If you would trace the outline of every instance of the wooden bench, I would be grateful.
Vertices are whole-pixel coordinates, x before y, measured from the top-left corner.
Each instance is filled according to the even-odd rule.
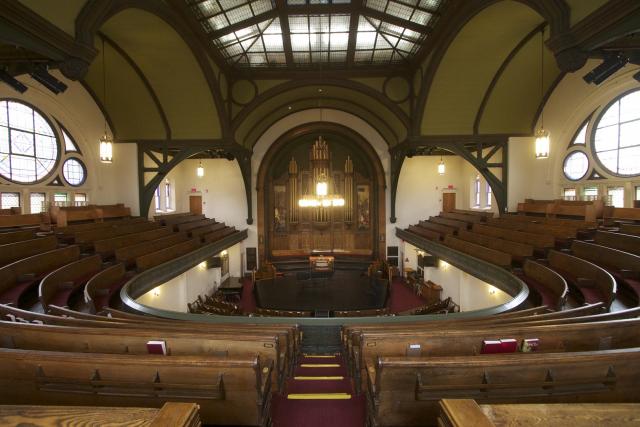
[[[183,224],[190,222],[199,221],[206,219],[204,214],[195,215],[191,214],[190,215],[186,215],[168,218],[164,219],[164,225],[171,227],[173,227],[174,231],[178,231],[178,225]]]
[[[490,218],[494,216],[494,213],[490,211],[471,210],[453,209],[451,212],[460,214],[481,216],[479,217],[483,218]]]
[[[27,240],[1,245],[0,246],[0,266],[4,266],[8,264],[19,260],[28,257],[52,250],[58,248],[58,242],[55,236],[48,236],[46,237]]]
[[[548,307],[554,310],[562,310],[566,302],[568,291],[568,286],[564,278],[558,273],[539,263],[529,259],[524,262],[523,271],[519,276],[538,297],[540,304]]]
[[[44,231],[50,231],[51,227],[51,222],[47,213],[39,213],[37,214],[26,214],[4,215],[0,215],[0,229],[7,228],[32,228]]]
[[[122,204],[116,204],[114,205],[98,205],[76,206],[63,207],[51,206],[49,212],[52,222],[54,222],[60,227],[64,227],[73,222],[102,221],[106,219],[119,218],[127,218],[131,216],[130,208],[126,207]]]
[[[214,219],[203,219],[201,220],[188,222],[188,223],[179,224],[177,227],[179,232],[188,232],[192,230],[200,227],[209,226],[217,224],[217,221]]]
[[[36,238],[36,234],[34,230],[20,230],[16,231],[0,233],[0,245],[8,244]]]
[[[224,223],[217,223],[213,224],[191,229],[188,233],[193,237],[203,236],[209,233],[224,229],[227,227]]]
[[[417,358],[397,357],[382,357],[367,363],[368,384],[367,391],[371,403],[369,415],[376,426],[421,426],[436,423],[439,400],[449,398],[470,398],[482,403],[514,403],[523,401],[539,403],[564,402],[640,402],[637,385],[640,380],[640,349],[634,349],[538,354],[498,354],[467,356]]]
[[[510,268],[512,263],[512,256],[507,253],[472,243],[447,235],[444,240],[444,244],[454,249],[472,256],[490,263],[506,268]]]
[[[214,231],[210,233],[204,234],[203,237],[205,243],[212,243],[237,232],[237,230],[233,227],[226,226],[225,228]]]
[[[119,248],[115,250],[115,257],[118,262],[123,262],[127,268],[135,264],[135,260],[140,256],[160,250],[188,240],[186,233],[173,233],[173,234],[157,239],[137,244]]]
[[[453,235],[456,230],[455,228],[447,226],[441,224],[433,223],[426,221],[419,221],[419,226],[428,230],[438,233],[443,240],[447,235]]]
[[[438,425],[450,427],[466,427],[470,425],[477,427],[515,426],[544,425],[548,427],[590,427],[598,425],[608,425],[620,427],[628,427],[637,426],[637,415],[640,411],[640,404],[634,403],[608,403],[534,404],[487,404],[479,405],[472,399],[442,399],[439,404]]]
[[[334,317],[365,317],[386,316],[391,314],[389,309],[385,307],[385,308],[376,309],[356,310],[338,310],[334,311]]]
[[[417,225],[411,225],[406,229],[409,231],[422,237],[426,238],[430,240],[434,240],[439,241],[441,235],[437,232],[421,227]]]
[[[501,214],[499,218],[517,222],[526,222],[543,224],[563,226],[584,230],[593,229],[597,228],[597,222],[593,221],[587,221],[575,219],[551,218],[519,214]]]
[[[62,405],[67,404],[97,406],[133,406],[158,407],[169,401],[185,401],[199,405],[202,422],[209,424],[263,426],[268,418],[271,366],[257,357],[228,358],[211,356],[184,356],[130,355],[0,349],[0,399],[6,404],[35,404]]]
[[[640,255],[640,236],[635,236],[617,233],[602,231],[597,231],[595,235],[595,243],[616,249],[636,255]]]
[[[632,224],[621,224],[620,227],[620,233],[637,236],[640,236],[640,225]]]
[[[96,274],[102,269],[102,261],[100,255],[93,255],[67,264],[53,271],[43,278],[40,284],[39,291],[39,299],[46,313],[50,305],[54,305],[64,307],[68,306],[71,298],[75,293],[84,288],[85,284]]]
[[[179,427],[199,427],[201,423],[198,405],[191,403],[183,403],[167,402],[160,409],[152,408],[112,407],[66,406],[7,405],[0,405],[0,424],[5,425],[36,426],[99,425],[108,425],[112,427],[129,427],[133,426],[146,427],[174,426]]]
[[[626,222],[640,222],[640,208],[625,208],[607,207],[604,212],[604,220],[605,224],[613,223],[617,221]]]
[[[143,271],[184,255],[200,247],[202,244],[199,239],[191,239],[184,242],[144,255],[140,256],[136,258],[136,270],[139,272]]]
[[[165,213],[153,216],[154,221],[162,223],[162,225],[167,225],[165,221],[171,218],[193,215],[189,212],[178,212],[176,213]]]
[[[70,237],[76,232],[90,230],[107,227],[113,227],[138,223],[147,222],[146,218],[138,217],[133,218],[129,218],[125,219],[115,220],[104,222],[95,222],[75,224],[70,225],[62,227],[55,227],[55,234],[61,236]]]
[[[478,215],[464,214],[452,212],[440,212],[438,216],[443,218],[452,219],[469,223],[478,223],[483,221],[486,219]]]
[[[575,240],[572,244],[571,250],[574,255],[578,257],[589,261],[601,267],[607,271],[615,278],[617,283],[624,289],[631,291],[633,299],[638,303],[640,300],[640,256],[621,251],[601,245]]]
[[[457,235],[459,239],[463,240],[493,249],[503,252],[511,254],[513,258],[521,263],[527,258],[532,257],[534,253],[534,248],[532,245],[496,238],[482,234],[460,230]]]
[[[94,241],[93,243],[94,251],[99,254],[105,259],[113,257],[116,249],[132,245],[139,243],[158,239],[173,234],[172,230],[168,227],[159,227],[150,229],[152,230],[131,233],[116,237]]]
[[[469,227],[469,223],[462,221],[447,218],[443,218],[438,216],[432,216],[429,218],[429,222],[443,225],[454,228],[456,231],[461,230],[467,230]]]
[[[600,267],[586,260],[564,253],[555,250],[549,251],[548,260],[549,266],[563,277],[567,283],[579,292],[584,302],[588,303],[603,302],[608,309],[615,298],[616,290],[616,282],[612,275]]]
[[[100,312],[103,308],[108,306],[111,299],[114,295],[118,294],[120,290],[130,277],[126,275],[125,265],[122,263],[118,263],[99,272],[87,281],[84,292],[85,298],[85,302],[89,303],[94,308],[94,312]]]
[[[260,316],[275,317],[311,317],[312,313],[311,311],[288,310],[270,309],[257,307],[254,311],[254,315],[260,317]]]
[[[577,231],[575,228],[562,226],[522,222],[516,222],[499,218],[491,218],[487,220],[487,225],[518,231],[551,235],[557,240],[564,241],[574,239],[577,237]]]
[[[128,234],[151,230],[159,228],[159,224],[152,222],[142,222],[140,223],[131,224],[109,227],[104,227],[97,229],[80,231],[73,233],[73,239],[76,244],[90,244],[95,241],[107,239]]]
[[[523,232],[511,230],[479,224],[474,224],[472,228],[473,232],[517,242],[531,245],[538,250],[544,252],[546,249],[555,247],[555,239],[552,235]]]
[[[0,304],[8,304],[16,306],[20,306],[21,298],[29,291],[38,285],[43,277],[54,270],[79,259],[81,249],[77,246],[67,246],[67,247],[46,252],[40,254],[25,258],[0,268]]]

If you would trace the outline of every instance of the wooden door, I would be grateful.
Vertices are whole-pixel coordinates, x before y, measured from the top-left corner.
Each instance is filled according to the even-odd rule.
[[[202,196],[198,195],[191,195],[189,198],[189,210],[191,214],[195,214],[198,215],[202,214]]]
[[[442,204],[443,202],[442,211],[445,212],[449,212],[453,211],[456,207],[456,193],[443,193],[442,196]]]

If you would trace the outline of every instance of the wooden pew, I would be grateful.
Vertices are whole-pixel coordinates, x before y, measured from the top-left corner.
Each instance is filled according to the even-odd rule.
[[[443,240],[447,235],[453,235],[456,230],[455,228],[447,226],[440,224],[433,223],[426,221],[419,221],[419,226],[428,230],[438,233]]]
[[[132,245],[139,243],[158,239],[173,234],[172,230],[168,227],[159,227],[146,231],[136,232],[93,242],[94,251],[99,254],[105,259],[114,256],[116,249]]]
[[[409,231],[430,240],[434,240],[439,241],[440,239],[440,234],[436,232],[417,225],[411,225],[406,229]]]
[[[230,227],[226,226],[225,228],[217,230],[213,232],[209,233],[203,235],[204,241],[205,243],[209,243],[214,242],[232,234],[236,233],[237,231],[234,227]]]
[[[541,264],[529,259],[523,264],[523,273],[518,276],[527,284],[527,286],[537,294],[541,304],[558,311],[562,310],[566,302],[568,291],[568,286],[564,278],[556,272]]]
[[[193,237],[203,236],[209,233],[210,233],[223,229],[227,227],[224,223],[216,223],[214,224],[209,225],[201,227],[200,227],[190,230],[189,234]]]
[[[142,222],[140,223],[130,224],[112,227],[105,227],[97,229],[81,231],[73,233],[73,239],[76,244],[89,244],[94,242],[94,241],[107,239],[128,234],[151,230],[160,228],[159,224],[152,222]]]
[[[113,205],[98,205],[76,206],[59,207],[55,206],[51,206],[50,211],[51,220],[56,223],[58,227],[64,227],[73,222],[102,221],[106,219],[119,218],[127,218],[131,216],[130,208],[126,207],[122,204],[117,204]]]
[[[511,254],[514,259],[522,263],[525,259],[533,256],[534,248],[532,245],[496,238],[478,233],[471,232],[460,230],[457,236],[460,239],[503,252]]]
[[[494,213],[490,211],[471,210],[453,209],[452,212],[455,213],[469,215],[476,215],[486,219],[486,218],[490,218],[494,216]]]
[[[369,400],[371,404],[370,416],[376,426],[421,426],[436,423],[438,400],[448,398],[474,398],[480,403],[513,403],[525,401],[532,403],[577,402],[640,402],[637,385],[640,380],[640,349],[634,349],[538,354],[496,354],[472,356],[414,358],[400,357],[382,357],[367,364]]]
[[[163,225],[167,225],[165,221],[168,219],[172,218],[185,216],[192,215],[190,212],[180,212],[176,213],[172,213],[156,215],[153,217],[154,221],[159,222]]]
[[[14,231],[10,232],[0,233],[0,245],[8,244],[36,238],[35,231],[31,230],[20,230],[18,231]]]
[[[0,266],[4,266],[8,264],[19,260],[28,257],[52,250],[58,248],[58,242],[55,236],[47,236],[47,237],[25,240],[18,242],[0,245]]]
[[[192,221],[187,223],[179,224],[177,227],[179,232],[188,232],[194,229],[201,227],[213,225],[217,224],[217,221],[214,219],[202,219],[204,220]]]
[[[140,217],[131,218],[118,220],[114,220],[106,222],[95,222],[75,224],[70,225],[63,227],[55,227],[55,234],[61,236],[72,236],[76,232],[90,230],[107,227],[113,227],[117,226],[134,224],[148,221],[144,218]]]
[[[440,212],[438,216],[444,218],[452,219],[469,223],[477,223],[482,222],[485,218],[478,215],[463,214],[459,213],[451,212]]]
[[[82,353],[0,349],[0,399],[6,404],[28,404],[108,406],[131,406],[158,407],[169,401],[184,401],[199,404],[202,421],[209,424],[262,426],[266,424],[269,406],[271,365],[261,362],[258,357],[227,358],[208,355],[196,356],[123,355],[117,354]]]
[[[269,331],[245,331],[240,335],[231,328],[213,328],[201,329],[193,326],[190,330],[173,330],[166,328],[160,332],[154,326],[143,328],[116,328],[104,327],[100,328],[27,324],[23,323],[0,322],[0,330],[12,342],[12,347],[27,350],[41,350],[75,352],[97,352],[113,354],[131,354],[144,355],[149,354],[148,341],[164,340],[167,356],[196,355],[211,355],[229,357],[245,357],[258,355],[264,361],[270,360],[274,362],[273,380],[276,387],[286,375],[286,368],[289,364],[286,343],[281,343],[279,334]]]
[[[32,228],[39,229],[43,231],[49,231],[51,228],[51,223],[48,214],[42,213],[30,214],[8,215],[0,215],[0,229],[7,228]]]
[[[136,258],[136,270],[140,272],[161,264],[184,255],[200,247],[202,244],[199,239],[191,239],[184,242],[180,243],[174,245]]]
[[[0,425],[36,426],[99,425],[108,425],[112,427],[129,427],[133,426],[146,427],[174,426],[179,427],[199,427],[201,424],[198,405],[191,403],[183,403],[167,402],[160,409],[152,408],[110,407],[70,406],[0,405]]]
[[[577,237],[577,231],[575,228],[562,226],[542,224],[523,222],[516,222],[507,220],[500,218],[489,218],[486,223],[491,226],[530,233],[535,233],[551,235],[557,240],[564,241],[574,239]]]
[[[623,288],[631,292],[633,297],[636,302],[640,301],[640,256],[621,251],[604,246],[576,240],[572,244],[571,250],[574,255],[578,257],[589,261],[601,267],[610,273]]]
[[[586,303],[603,302],[608,309],[615,298],[616,290],[616,282],[612,275],[600,267],[586,260],[554,250],[549,252],[548,259],[549,266],[562,276],[566,280],[568,284],[578,291]]]
[[[474,224],[472,228],[473,232],[517,242],[528,244],[533,246],[540,251],[544,251],[555,246],[555,238],[550,235],[524,232],[509,230],[503,228],[495,227],[479,224]]]
[[[254,315],[259,317],[263,316],[272,317],[311,317],[312,313],[311,311],[284,310],[274,309],[269,309],[257,307],[254,312]]]
[[[634,222],[640,222],[640,208],[622,208],[608,207],[605,210],[604,220],[605,224],[610,223],[617,221]]]
[[[67,264],[50,273],[42,279],[39,289],[39,298],[43,308],[47,311],[50,305],[54,305],[64,307],[68,306],[70,298],[78,291],[84,287],[88,280],[89,280],[102,269],[102,261],[100,255],[93,255]]]
[[[499,218],[516,222],[524,222],[544,224],[560,226],[564,226],[581,230],[593,229],[597,228],[597,222],[593,221],[587,221],[575,219],[555,218],[551,218],[518,214],[501,214]]]
[[[115,250],[115,257],[118,262],[122,262],[128,267],[135,264],[135,259],[141,256],[188,240],[186,233],[174,233],[169,236],[137,244],[119,248]]]
[[[476,427],[515,426],[544,425],[548,427],[564,427],[568,425],[575,427],[590,427],[598,425],[614,425],[618,427],[628,427],[637,426],[637,415],[640,411],[640,404],[634,403],[605,403],[537,404],[489,404],[479,405],[472,399],[442,399],[439,404],[438,425],[450,427],[465,427],[471,424]]]
[[[79,259],[81,249],[77,246],[67,246],[67,247],[46,252],[40,254],[25,258],[0,268],[0,304],[10,304],[15,306],[19,306],[21,298],[30,290],[39,284],[40,280],[47,274],[54,270]]]
[[[164,223],[166,226],[173,227],[174,231],[178,231],[177,227],[181,224],[187,223],[189,222],[198,221],[206,219],[204,214],[195,215],[191,214],[187,215],[174,217],[164,219]]]
[[[456,231],[461,230],[467,230],[469,227],[469,223],[462,221],[447,218],[443,218],[438,216],[432,216],[429,218],[429,222],[443,225],[454,228]]]
[[[85,302],[89,303],[94,308],[95,312],[99,312],[105,307],[109,306],[109,302],[114,295],[118,294],[121,288],[127,281],[130,277],[126,275],[125,265],[122,263],[118,263],[99,272],[87,281],[84,292],[85,296]]]
[[[635,236],[618,233],[615,233],[603,231],[597,231],[595,235],[595,243],[616,249],[636,255],[640,255],[640,236]]]
[[[507,253],[472,243],[447,235],[444,240],[444,244],[454,249],[480,259],[490,263],[492,263],[505,268],[510,268],[512,263],[512,256]]]
[[[637,236],[640,236],[640,225],[632,224],[620,224],[620,233],[625,234]]]

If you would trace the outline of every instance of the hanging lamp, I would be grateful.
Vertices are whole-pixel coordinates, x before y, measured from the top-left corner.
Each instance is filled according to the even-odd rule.
[[[196,170],[196,172],[197,176],[201,178],[202,177],[204,176],[204,169],[202,165],[202,162],[200,161],[198,166]]]
[[[544,129],[544,105],[542,105],[540,124],[540,128],[535,133],[535,153],[536,159],[544,159],[549,157],[550,143],[549,132]],[[544,94],[544,32],[545,28],[543,27],[541,31],[541,62],[540,60],[541,68],[540,95],[541,102],[543,100]]]
[[[438,174],[440,175],[444,175],[445,173],[445,163],[443,162],[442,155],[439,163],[437,167]]]
[[[109,135],[108,130],[106,117],[105,116],[104,127],[104,132],[103,136],[99,140],[99,150],[100,162],[110,164],[113,160],[113,138]],[[102,54],[103,88],[103,97],[105,111],[107,108],[106,76],[105,47],[104,38],[102,38]]]

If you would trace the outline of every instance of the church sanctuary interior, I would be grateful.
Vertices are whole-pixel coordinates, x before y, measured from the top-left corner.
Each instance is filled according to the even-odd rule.
[[[0,425],[360,427],[640,426],[640,0],[1,0],[0,5]]]

